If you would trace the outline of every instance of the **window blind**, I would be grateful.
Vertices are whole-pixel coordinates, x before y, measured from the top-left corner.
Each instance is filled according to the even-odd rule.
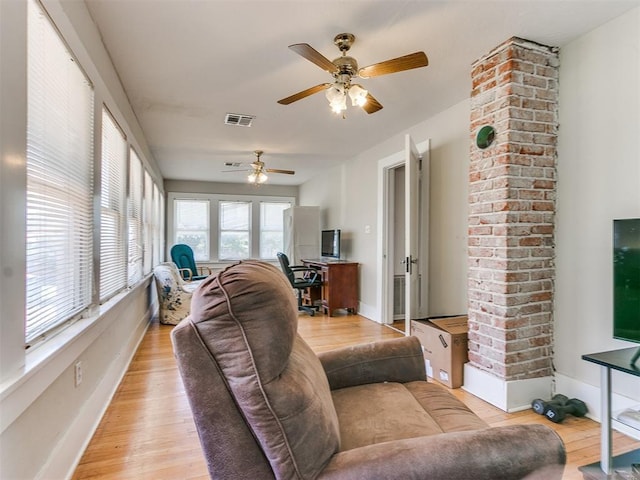
[[[143,207],[143,271],[145,275],[151,272],[153,259],[153,244],[154,240],[153,229],[153,180],[149,173],[145,169],[144,174],[144,184]]]
[[[181,199],[175,201],[174,206],[175,210],[175,243],[182,243],[191,246],[196,261],[209,261],[209,243],[210,239],[209,222],[209,200]]]
[[[142,205],[143,201],[143,171],[141,162],[138,156],[134,150],[130,147],[129,182],[128,219],[128,280],[129,286],[132,286],[142,279],[143,265]]]
[[[127,143],[124,135],[106,108],[102,110],[102,157],[100,254],[100,301],[103,302],[127,286],[127,258],[125,228],[126,214],[126,179]]]
[[[278,252],[283,251],[284,242],[283,215],[284,210],[290,207],[291,203],[275,202],[260,202],[260,259],[275,259]]]
[[[92,295],[93,121],[93,88],[74,58],[36,1],[29,1],[28,6],[28,63],[26,234],[26,318],[25,339],[28,343],[83,311],[90,305]]]
[[[222,260],[237,260],[250,258],[250,235],[251,217],[250,217],[252,202],[247,202],[219,201],[220,226],[219,257]]]
[[[161,219],[163,214],[161,193],[156,183],[153,184],[153,200],[154,214],[153,216],[154,220],[153,229],[154,233],[153,254],[152,262],[154,266],[161,262],[162,242],[162,221]]]

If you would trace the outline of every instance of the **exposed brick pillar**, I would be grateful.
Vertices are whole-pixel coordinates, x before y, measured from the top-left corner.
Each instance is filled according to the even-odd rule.
[[[468,253],[469,271],[468,295],[469,303],[469,360],[472,367],[497,377],[504,382],[552,376],[552,308],[554,285],[554,216],[555,210],[558,76],[558,50],[519,38],[511,38],[474,64],[472,71],[471,116],[471,135],[473,139],[470,156]],[[495,141],[488,147],[482,150],[476,146],[476,135],[480,128],[487,125],[495,127]]]

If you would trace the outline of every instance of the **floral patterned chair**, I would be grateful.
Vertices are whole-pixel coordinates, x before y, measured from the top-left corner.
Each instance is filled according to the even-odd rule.
[[[191,302],[191,297],[193,292],[201,282],[192,282],[186,283],[182,278],[176,265],[172,262],[166,262],[160,264],[154,268],[154,277],[160,305],[159,319],[162,324],[176,325],[183,319],[189,315]]]

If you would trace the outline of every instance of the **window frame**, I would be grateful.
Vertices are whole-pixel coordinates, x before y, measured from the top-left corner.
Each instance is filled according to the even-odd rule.
[[[219,259],[219,216],[219,201],[231,201],[250,202],[250,245],[249,258],[275,262],[277,258],[260,258],[260,233],[261,229],[260,206],[262,202],[273,203],[287,203],[291,207],[296,206],[296,196],[290,196],[210,194],[201,193],[168,192],[166,202],[167,217],[166,256],[170,258],[170,247],[175,244],[176,235],[175,220],[175,200],[209,200],[209,260],[198,263],[214,266],[219,265],[223,266],[237,261],[233,259]]]
[[[102,108],[100,170],[99,205],[100,213],[99,217],[100,233],[98,254],[99,274],[98,282],[99,286],[99,300],[102,304],[127,287],[127,188],[128,176],[127,167],[129,147],[126,135],[107,107],[103,103]],[[105,273],[103,253],[105,249],[104,243],[106,239],[115,241],[112,249],[118,264],[122,266],[122,271],[113,274],[108,278],[116,286],[106,291],[104,287]],[[105,118],[109,118],[112,123],[115,132],[119,133],[122,140],[120,147],[122,148],[121,157],[116,158],[112,153],[105,162]],[[116,233],[119,233],[119,239],[107,234],[104,229],[106,215],[114,220]],[[105,186],[108,182],[111,191],[118,195],[109,195],[109,198],[105,198]],[[112,185],[112,179],[121,182]],[[110,171],[106,172],[107,164]],[[116,165],[115,162],[122,162]]]
[[[24,340],[26,347],[36,343],[81,316],[92,307],[93,296],[95,236],[93,232],[96,221],[94,198],[95,155],[98,132],[94,131],[96,95],[93,83],[43,7],[37,1],[27,2],[27,22],[32,31],[27,37],[27,116],[26,133],[25,246],[26,250]],[[59,97],[57,104],[51,101],[55,96]],[[57,65],[52,63],[57,58],[62,59]],[[59,95],[52,95],[52,91],[63,92]]]
[[[143,269],[144,251],[143,217],[144,187],[144,181],[145,169],[141,159],[132,145],[129,147],[128,180],[127,222],[128,262],[127,277],[128,286],[132,287],[141,281],[144,277]]]
[[[255,236],[253,230],[252,214],[253,212],[253,202],[246,200],[237,200],[221,199],[217,201],[218,212],[217,227],[217,239],[218,261],[228,262],[231,261],[245,260],[251,258],[256,258],[252,255],[253,249],[253,239]],[[240,256],[236,257],[232,256],[221,258],[221,248],[224,233],[237,233],[242,234],[246,233],[248,248],[246,256]],[[246,221],[246,229],[242,228],[222,228],[223,205],[230,205],[234,204],[248,207],[247,210],[247,218],[243,220]]]

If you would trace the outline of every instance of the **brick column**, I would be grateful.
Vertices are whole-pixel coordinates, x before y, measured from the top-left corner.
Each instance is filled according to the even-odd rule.
[[[552,376],[552,310],[554,282],[554,215],[555,209],[558,75],[558,49],[517,38],[511,38],[474,64],[472,69],[471,128],[472,145],[470,156],[468,253],[469,271],[468,296],[470,366],[505,382]],[[486,124],[495,128],[495,141],[488,147],[482,150],[476,146],[476,133]]]

